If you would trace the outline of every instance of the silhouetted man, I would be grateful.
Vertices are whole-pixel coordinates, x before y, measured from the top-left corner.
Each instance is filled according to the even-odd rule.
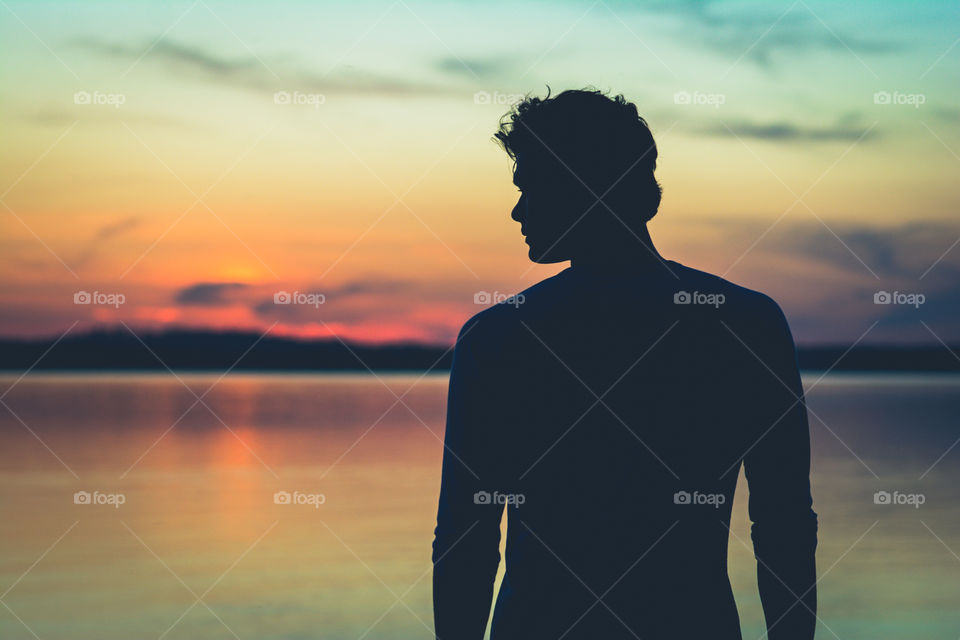
[[[767,296],[660,257],[645,227],[660,205],[661,189],[654,177],[657,151],[650,131],[632,103],[594,91],[566,91],[554,97],[526,99],[510,112],[495,135],[515,163],[514,182],[522,193],[513,211],[535,263],[571,262],[570,268],[469,319],[458,337],[451,376],[442,481],[433,550],[435,627],[441,640],[480,640],[487,625],[499,559],[501,515],[507,509],[506,568],[491,621],[491,640],[574,639],[740,639],[742,634],[726,567],[730,514],[740,465],[744,464],[761,600],[770,640],[813,639],[816,618],[815,557],[817,522],[810,493],[808,424],[791,332],[778,305]]]

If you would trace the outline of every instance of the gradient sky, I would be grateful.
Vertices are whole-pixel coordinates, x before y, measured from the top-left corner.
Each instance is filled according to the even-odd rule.
[[[274,334],[337,335],[351,339],[450,342],[465,319],[477,312],[476,291],[515,293],[567,265],[532,266],[510,210],[517,196],[506,155],[490,139],[514,96],[588,86],[625,94],[649,121],[659,146],[664,202],[650,229],[664,256],[767,292],[781,303],[800,343],[960,342],[960,190],[959,5],[955,2],[488,2],[138,2],[2,2],[0,6],[0,116],[4,139],[0,157],[0,336],[48,336],[123,323],[139,331],[174,326],[271,330]],[[923,293],[923,306],[873,304],[876,291]],[[276,291],[323,293],[321,306],[272,304]],[[122,306],[73,304],[77,291],[124,294]]]

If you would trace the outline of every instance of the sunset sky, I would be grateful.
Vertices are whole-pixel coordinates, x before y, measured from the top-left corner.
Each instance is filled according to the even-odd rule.
[[[476,292],[517,292],[567,265],[532,266],[510,210],[516,197],[507,156],[490,140],[499,119],[518,95],[589,86],[625,94],[648,120],[658,143],[664,200],[650,231],[664,256],[768,293],[781,303],[800,343],[960,342],[960,81],[960,6],[955,2],[487,2],[123,2],[3,2],[0,6],[0,127],[0,336],[54,336],[124,323],[140,332],[172,327],[234,328],[369,341],[413,340],[448,343],[466,319],[481,309]],[[924,294],[922,306],[873,304],[877,291]],[[323,294],[323,305],[273,304],[279,291]],[[79,291],[123,295],[123,305],[73,303]]]

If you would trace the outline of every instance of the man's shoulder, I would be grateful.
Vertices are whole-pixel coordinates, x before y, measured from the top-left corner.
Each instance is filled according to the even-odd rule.
[[[678,284],[693,289],[688,293],[711,294],[720,294],[724,296],[723,303],[729,311],[735,311],[757,318],[777,319],[784,316],[778,303],[770,296],[762,292],[734,283],[721,276],[682,265],[678,263],[674,263],[678,268]]]
[[[525,325],[534,324],[543,317],[554,317],[576,302],[576,297],[584,292],[569,268],[513,295],[497,295],[492,304],[472,317],[463,325],[458,340],[469,335],[473,344],[495,342],[502,343],[511,336],[524,335]],[[767,294],[735,283],[721,276],[670,261],[668,265],[672,275],[663,277],[647,294],[661,300],[671,299],[675,302],[685,294],[692,302],[705,296],[718,296],[710,300],[722,300],[720,317],[734,326],[757,329],[781,328],[786,325],[786,318],[779,304]],[[697,311],[697,305],[690,304],[691,311]]]
[[[470,318],[463,326],[458,337],[458,341],[469,335],[473,342],[481,342],[485,336],[494,336],[499,340],[505,338],[512,330],[523,329],[524,319],[535,309],[539,309],[545,302],[558,296],[561,292],[565,278],[565,270],[512,295],[487,293],[487,297],[492,304]]]

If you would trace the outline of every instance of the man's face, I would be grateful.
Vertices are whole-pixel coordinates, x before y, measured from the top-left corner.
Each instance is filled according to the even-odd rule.
[[[572,174],[561,165],[528,158],[517,158],[514,182],[521,194],[512,212],[512,218],[521,224],[521,231],[529,247],[528,256],[534,263],[553,263],[571,259],[579,231],[583,230],[582,224],[577,224],[589,205],[584,196],[585,191]]]

